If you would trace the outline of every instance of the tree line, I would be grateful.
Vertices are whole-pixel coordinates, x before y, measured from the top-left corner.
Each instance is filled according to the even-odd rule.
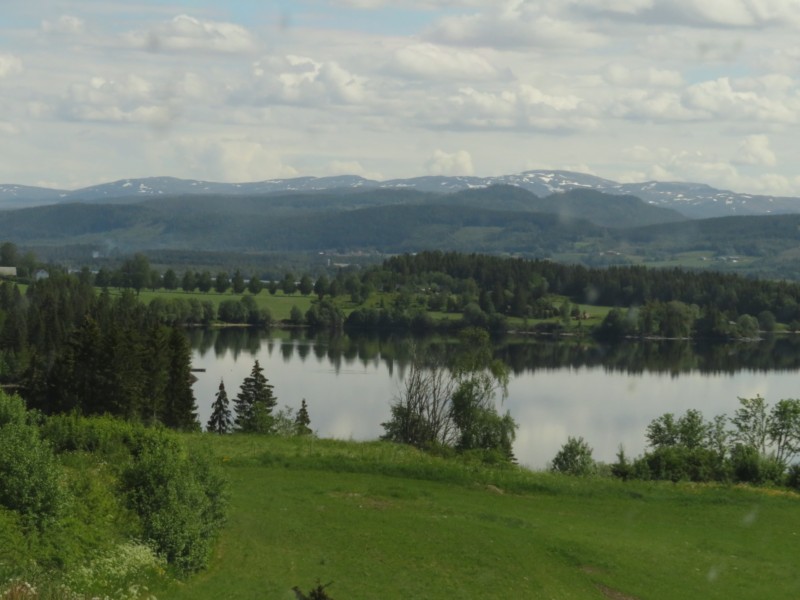
[[[173,428],[188,430],[197,429],[196,405],[191,386],[191,356],[189,344],[182,330],[162,324],[129,290],[112,297],[107,290],[98,294],[87,279],[53,270],[49,278],[31,283],[23,295],[18,286],[6,281],[0,284],[0,379],[17,384],[28,405],[48,413],[78,411],[84,414],[110,414],[147,423],[160,423]]]
[[[689,409],[682,416],[666,413],[650,422],[646,429],[647,451],[631,461],[620,446],[616,461],[608,467],[610,474],[623,479],[742,483],[784,485],[800,489],[800,465],[795,462],[800,455],[800,399],[781,399],[771,407],[762,396],[739,398],[739,406],[731,417],[719,414],[709,421],[697,409]],[[592,450],[584,439],[570,437],[550,464],[553,471],[575,475],[589,475],[598,472],[598,467],[591,458]]]

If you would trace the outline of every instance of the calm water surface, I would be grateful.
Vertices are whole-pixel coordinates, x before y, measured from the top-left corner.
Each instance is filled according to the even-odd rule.
[[[606,348],[578,342],[557,342],[526,339],[499,342],[494,353],[511,364],[512,376],[501,410],[509,410],[519,425],[514,450],[521,465],[543,469],[570,435],[584,437],[594,449],[595,460],[612,462],[621,443],[630,456],[644,451],[644,432],[648,422],[666,412],[682,413],[689,408],[699,408],[708,419],[717,414],[733,414],[739,397],[764,396],[770,404],[780,399],[800,396],[800,347],[795,340],[697,349],[686,343],[667,343]],[[229,398],[235,397],[242,382],[258,358],[281,406],[299,407],[302,398],[307,399],[312,428],[321,437],[361,440],[377,439],[383,431],[380,424],[389,417],[389,403],[399,393],[408,364],[409,340],[291,337],[289,332],[240,330],[198,330],[191,332],[194,368],[202,369],[194,386],[201,423],[207,422],[220,379],[224,380]],[[446,354],[454,345],[435,340],[416,340],[417,345],[432,344]]]

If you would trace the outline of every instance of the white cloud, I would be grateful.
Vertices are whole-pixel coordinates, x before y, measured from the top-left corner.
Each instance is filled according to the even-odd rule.
[[[415,43],[399,49],[394,53],[391,63],[391,67],[401,74],[416,77],[434,79],[450,78],[455,79],[468,79],[472,80],[497,78],[500,74],[496,68],[485,58],[474,52],[444,47],[430,43]]]
[[[95,75],[87,82],[71,85],[61,105],[61,112],[69,118],[78,120],[144,123],[158,128],[165,127],[177,118],[178,112],[177,106],[171,102],[169,98],[159,98],[160,92],[152,82],[134,74],[130,74],[118,80]]]
[[[427,34],[428,38],[438,42],[458,45],[503,48],[556,48],[579,50],[599,46],[606,42],[605,38],[592,30],[590,26],[579,21],[562,19],[546,6],[541,6],[537,3],[517,0],[507,0],[493,5],[484,12],[443,18]]]
[[[461,150],[454,153],[450,153],[437,149],[427,161],[425,166],[428,173],[432,175],[474,175],[474,170],[471,155],[467,151]]]
[[[246,28],[237,24],[215,21],[201,20],[183,13],[169,21],[163,22],[147,30],[128,33],[125,38],[134,46],[155,52],[164,51],[201,51],[225,53],[249,53],[257,48],[256,40]]]
[[[170,163],[179,163],[190,172],[205,172],[204,178],[227,182],[240,182],[259,181],[274,178],[285,178],[298,176],[297,170],[283,162],[282,158],[275,150],[273,144],[246,136],[214,137],[198,137],[194,136],[168,140],[159,149],[163,160]]]
[[[685,107],[702,112],[707,118],[732,120],[741,119],[752,119],[758,121],[786,123],[797,123],[798,98],[781,98],[758,92],[767,89],[776,89],[769,81],[736,82],[727,77],[696,84],[685,89],[682,100]]]
[[[42,30],[46,33],[53,34],[76,35],[82,34],[85,29],[85,21],[79,17],[68,15],[63,15],[54,21],[43,20],[41,26]]]
[[[12,54],[0,54],[0,78],[9,76],[21,73],[23,70],[23,63],[20,58]]]
[[[550,94],[528,84],[520,84],[512,88],[495,91],[485,91],[470,87],[463,87],[442,102],[431,102],[422,109],[418,117],[437,127],[458,130],[480,129],[491,130],[537,130],[550,131],[590,129],[593,125],[591,117],[581,112],[582,99],[572,94]]]
[[[749,136],[741,142],[733,159],[735,163],[745,165],[752,165],[775,166],[777,162],[776,156],[770,147],[769,136],[759,134]]]
[[[257,92],[262,101],[277,101],[290,104],[309,105],[340,104],[359,104],[367,99],[366,83],[368,79],[351,73],[335,62],[318,62],[305,56],[287,55],[289,56],[267,58],[253,64],[253,74],[258,84]]]
[[[629,67],[620,63],[614,63],[607,66],[603,75],[604,78],[609,84],[617,86],[640,86],[673,88],[682,86],[684,82],[682,76],[678,71],[651,67],[639,69]]]
[[[671,17],[675,21],[697,26],[722,26],[750,28],[772,26],[797,26],[800,15],[800,3],[796,0],[706,0],[700,3],[693,0],[659,0],[656,6],[656,11],[659,16]]]

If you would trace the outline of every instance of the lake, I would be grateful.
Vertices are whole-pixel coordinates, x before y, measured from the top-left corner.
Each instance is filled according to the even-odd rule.
[[[681,414],[690,407],[701,410],[708,420],[716,414],[732,415],[738,406],[737,397],[764,396],[769,404],[800,395],[800,341],[790,337],[757,342],[699,347],[686,341],[638,343],[604,346],[578,340],[562,341],[508,338],[495,345],[495,355],[508,363],[512,372],[507,396],[499,410],[508,410],[519,425],[514,450],[520,464],[537,469],[544,469],[569,436],[581,436],[594,448],[594,459],[612,463],[620,443],[630,457],[640,454],[645,448],[644,432],[650,421],[666,412]],[[299,332],[240,329],[200,329],[189,331],[194,368],[199,370],[194,388],[200,421],[205,426],[221,378],[231,400],[237,395],[240,385],[258,358],[281,406],[297,409],[306,398],[313,430],[321,437],[372,441],[384,432],[380,424],[389,418],[389,402],[399,394],[411,354],[411,338],[389,338],[311,337]],[[413,344],[432,347],[447,355],[456,345],[438,338],[413,339]]]

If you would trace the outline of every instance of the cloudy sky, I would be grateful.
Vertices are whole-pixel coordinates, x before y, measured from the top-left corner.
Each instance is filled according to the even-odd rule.
[[[222,181],[250,181],[306,175],[356,174],[379,179],[435,174],[499,175],[533,169],[572,169],[622,181],[663,180],[699,181],[732,190],[800,196],[800,0],[226,0],[3,0],[0,23],[0,182],[72,188],[123,178],[162,175]]]

